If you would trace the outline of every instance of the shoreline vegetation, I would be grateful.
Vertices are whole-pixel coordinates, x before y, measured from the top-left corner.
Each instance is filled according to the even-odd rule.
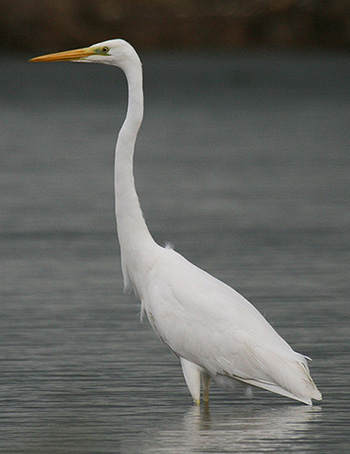
[[[340,48],[347,49],[350,45],[350,2],[345,0],[185,0],[73,0],[17,0],[0,0],[0,47],[11,49],[41,51],[87,45],[110,38],[122,37],[141,49],[219,49],[270,47],[283,48]]]

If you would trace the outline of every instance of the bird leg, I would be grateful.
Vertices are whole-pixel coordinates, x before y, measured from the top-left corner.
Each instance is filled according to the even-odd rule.
[[[211,379],[210,375],[205,372],[202,373],[203,391],[203,401],[204,405],[208,405],[209,403],[209,395]]]
[[[181,364],[183,372],[184,377],[189,390],[196,405],[200,405],[200,384],[201,370],[199,366],[181,357],[180,358]]]

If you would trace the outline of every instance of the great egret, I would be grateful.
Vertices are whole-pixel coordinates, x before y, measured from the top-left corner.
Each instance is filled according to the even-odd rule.
[[[200,404],[201,380],[203,385],[203,402],[208,403],[211,378],[222,387],[231,388],[238,381],[248,386],[252,385],[312,405],[312,399],[321,400],[321,396],[310,375],[307,363],[307,357],[294,351],[277,333],[254,306],[232,288],[195,266],[169,247],[162,247],[155,243],[145,223],[134,184],[133,167],[134,146],[143,117],[143,97],[142,66],[138,55],[132,46],[124,40],[116,39],[99,43],[86,48],[51,54],[31,59],[36,62],[63,61],[91,62],[114,65],[124,71],[128,86],[128,104],[126,117],[118,135],[115,158],[115,190],[117,230],[121,252],[121,261],[125,290],[133,289],[141,301],[141,314],[145,312],[156,334],[180,359],[185,380],[195,403]]]

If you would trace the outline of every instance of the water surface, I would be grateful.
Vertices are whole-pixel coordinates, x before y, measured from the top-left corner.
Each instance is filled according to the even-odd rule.
[[[193,407],[177,360],[155,337],[147,323],[139,323],[139,305],[132,296],[123,295],[113,204],[113,154],[116,135],[124,114],[126,95],[123,75],[113,68],[94,65],[52,64],[28,64],[25,57],[0,59],[1,141],[0,191],[2,214],[0,221],[0,362],[0,452],[5,453],[157,453],[286,452],[307,453],[349,452],[349,246],[349,193],[350,61],[347,55],[244,54],[236,55],[177,54],[173,55],[145,55],[146,117],[138,140],[135,169],[138,191],[149,227],[158,242],[171,241],[184,256],[236,288],[253,302],[294,349],[312,357],[311,372],[325,399],[318,405],[310,408],[257,389],[252,400],[239,393],[229,394],[213,387],[210,411]]]

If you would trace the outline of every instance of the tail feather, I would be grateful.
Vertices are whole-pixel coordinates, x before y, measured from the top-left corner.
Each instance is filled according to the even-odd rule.
[[[306,359],[311,359],[307,357],[303,357],[304,361],[302,361],[299,363],[301,367],[304,371],[304,378],[306,386],[310,394],[310,398],[316,400],[322,400],[322,395],[321,393],[316,386],[310,374],[309,368]]]
[[[311,399],[320,400],[322,397],[311,377],[308,366],[306,357],[300,354],[295,352],[291,349],[289,353],[263,349],[259,348],[257,353],[259,357],[260,365],[263,361],[266,376],[268,379],[263,381],[267,382],[270,387],[280,394],[284,393],[284,395],[306,403],[311,406]]]
[[[286,397],[299,401],[306,404],[310,406],[312,406],[312,402],[311,398],[307,398],[298,396],[290,392],[278,385],[273,383],[265,383],[253,380],[245,380],[245,383],[255,386]]]
[[[302,402],[308,405],[312,405],[312,399],[321,400],[322,396],[313,381],[310,374],[306,358],[302,355],[291,350],[287,353],[261,347],[256,345],[254,349],[250,348],[249,357],[251,367],[251,374],[228,374],[233,378],[250,385],[264,389]]]

